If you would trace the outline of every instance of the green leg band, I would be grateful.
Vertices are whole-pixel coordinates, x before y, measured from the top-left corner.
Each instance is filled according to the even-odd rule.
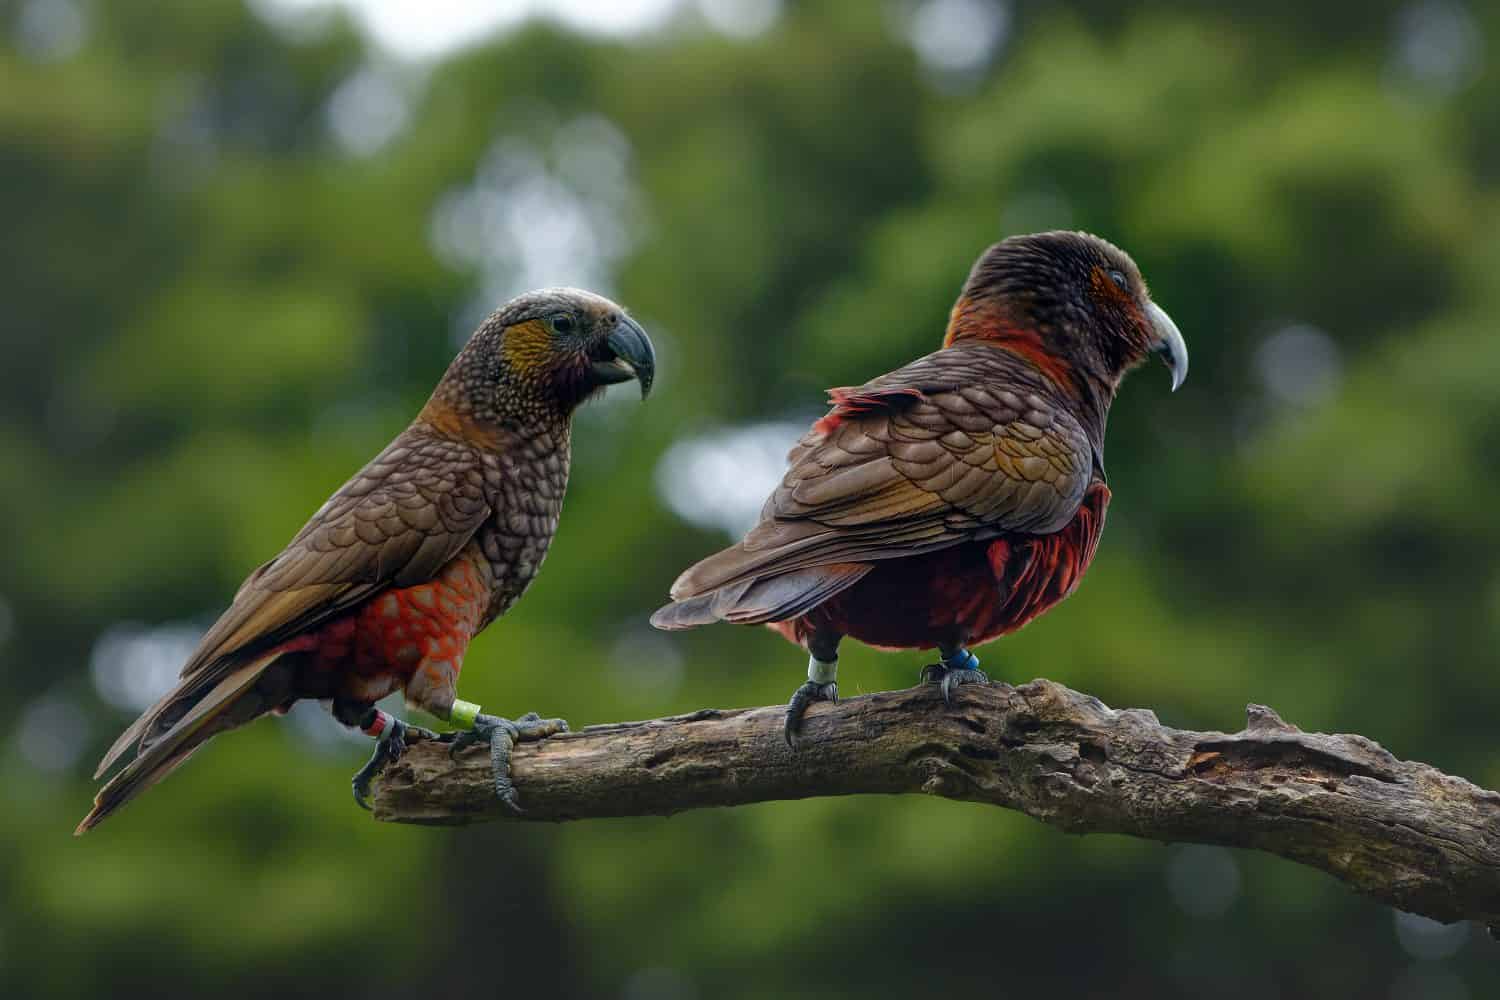
[[[462,729],[472,729],[476,719],[480,713],[481,705],[459,699],[455,699],[450,710],[449,722]]]

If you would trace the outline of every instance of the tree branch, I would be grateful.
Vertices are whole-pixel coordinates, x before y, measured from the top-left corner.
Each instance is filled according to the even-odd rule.
[[[1012,808],[1071,833],[1110,832],[1152,839],[1257,848],[1325,871],[1378,900],[1446,922],[1467,918],[1500,927],[1500,795],[1420,763],[1400,761],[1364,736],[1303,733],[1262,706],[1250,705],[1247,729],[1231,735],[1164,728],[1150,710],[1111,710],[1096,699],[1043,679],[1018,687],[1001,684],[961,687],[949,709],[933,686],[878,694],[812,707],[795,752],[782,741],[782,707],[702,712],[652,721],[597,726],[516,748],[512,769],[529,821],[669,814],[689,809],[831,795],[922,793]],[[491,789],[488,753],[476,747],[451,763],[444,744],[417,743],[384,775],[375,798],[375,816],[386,821],[449,824],[508,818]]]

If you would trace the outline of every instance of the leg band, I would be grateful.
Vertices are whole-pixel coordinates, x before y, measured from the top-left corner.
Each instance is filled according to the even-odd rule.
[[[965,648],[961,647],[950,656],[943,659],[944,666],[953,669],[977,670],[979,666],[979,659],[972,653]]]
[[[469,702],[456,698],[451,708],[448,721],[455,726],[462,729],[469,729],[473,728],[475,721],[481,710],[481,706],[476,703]]]
[[[820,660],[815,656],[810,655],[808,666],[808,680],[814,683],[821,684],[833,683],[836,679],[838,660],[824,661]]]
[[[394,730],[392,716],[381,710],[374,710],[374,718],[360,728],[362,732],[369,737],[379,740],[387,739]]]

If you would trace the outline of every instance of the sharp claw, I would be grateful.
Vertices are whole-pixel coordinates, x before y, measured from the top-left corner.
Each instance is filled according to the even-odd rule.
[[[799,687],[794,693],[788,704],[785,717],[783,733],[787,745],[792,749],[796,749],[796,737],[800,731],[802,719],[811,703],[817,699],[836,703],[838,699],[836,683],[830,682],[822,685],[810,680]]]
[[[516,814],[525,813],[509,774],[512,751],[516,743],[538,741],[550,736],[568,732],[570,728],[564,719],[545,719],[535,712],[529,712],[513,720],[481,714],[477,716],[471,729],[443,736],[444,741],[449,742],[449,755],[451,760],[474,744],[483,741],[489,744],[496,797]]]
[[[448,754],[450,760],[456,760],[458,755],[476,742],[477,737],[473,729],[460,731],[452,734],[445,734],[450,738],[446,741],[449,743]]]
[[[365,790],[361,788],[356,781],[353,785],[353,797],[357,805],[366,811],[373,811],[367,802],[364,794]]]
[[[510,776],[511,751],[520,734],[520,729],[514,722],[502,718],[481,716],[476,723],[476,730],[483,725],[489,739],[493,781],[496,794],[500,801],[514,810],[518,808],[514,786]],[[522,722],[529,721],[523,715]]]
[[[939,663],[924,667],[921,675],[923,683],[936,683],[939,687],[946,706],[951,707],[953,691],[964,684],[973,683],[989,683],[990,679],[984,671],[973,668],[955,668]]]
[[[503,804],[516,814],[522,814],[526,811],[520,805],[519,797],[511,780],[508,775],[508,760],[507,762],[507,774],[503,777],[497,775],[495,779],[495,787],[497,796]]]
[[[989,683],[990,679],[986,673],[978,668],[978,659],[964,648],[949,654],[938,662],[925,665],[920,672],[920,684],[938,684],[946,706],[951,708],[954,690],[966,683]]]
[[[406,748],[404,738],[406,726],[398,720],[392,720],[392,730],[386,738],[378,740],[370,758],[351,780],[352,793],[357,805],[367,811],[373,811],[367,800],[372,779],[383,770],[384,766],[400,758]]]
[[[570,731],[567,722],[561,719],[543,719],[533,712],[527,715],[515,720],[512,727],[515,731],[513,738],[518,742],[536,741]]]
[[[368,799],[372,782],[390,763],[400,760],[412,743],[431,740],[450,743],[450,757],[474,740],[473,732],[440,735],[430,730],[409,725],[397,719],[391,719],[390,729],[377,740],[371,756],[364,766],[351,779],[351,789],[354,800],[359,807],[367,811],[373,811]]]
[[[784,725],[784,738],[789,748],[795,749],[795,738],[800,727],[802,718],[810,701],[810,697],[804,684],[796,690],[790,700],[785,714]]]

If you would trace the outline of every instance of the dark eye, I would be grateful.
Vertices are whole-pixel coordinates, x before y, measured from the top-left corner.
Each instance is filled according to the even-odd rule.
[[[558,314],[551,316],[549,321],[554,332],[560,334],[566,335],[572,333],[576,327],[576,321],[571,315],[565,314]]]
[[[1129,283],[1125,274],[1121,271],[1117,269],[1111,269],[1107,272],[1110,278],[1122,291],[1129,291]]]

